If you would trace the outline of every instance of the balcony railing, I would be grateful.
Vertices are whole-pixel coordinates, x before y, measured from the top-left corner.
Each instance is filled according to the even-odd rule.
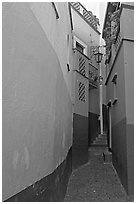
[[[121,33],[119,32],[116,40],[114,44],[115,46],[115,51],[116,53],[118,49],[121,41]]]
[[[88,78],[88,68],[89,58],[83,53],[75,48],[73,50],[75,54],[75,65],[74,70],[76,71],[83,76],[87,78]]]
[[[107,60],[106,61],[108,65],[109,69],[110,72],[110,69],[115,58],[117,54],[117,52],[119,48],[121,42],[122,36],[121,38],[121,34],[120,30],[117,34],[117,36],[115,42],[112,44],[111,49],[108,56],[107,55]]]
[[[90,87],[97,88],[98,84],[98,69],[94,66],[92,65],[94,64],[89,63],[89,87],[92,88]]]
[[[75,71],[79,74],[81,75],[88,80],[89,84],[89,88],[97,88],[98,81],[97,83],[98,75],[98,70],[91,62],[90,64],[90,59],[84,54],[78,50],[77,49],[73,49],[75,54],[75,61],[74,65],[75,63],[74,71]]]
[[[90,25],[98,31],[98,27],[100,24],[99,23],[99,19],[94,15],[93,14],[91,11],[87,11],[85,7],[79,2],[71,2],[71,4],[76,10],[77,11],[79,12]]]

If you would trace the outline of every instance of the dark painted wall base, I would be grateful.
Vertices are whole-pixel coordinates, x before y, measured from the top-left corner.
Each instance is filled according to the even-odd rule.
[[[89,113],[89,117],[88,132],[88,146],[92,145],[91,144],[96,138],[100,132],[100,126],[98,118],[100,116],[94,113],[90,112]]]
[[[66,193],[68,181],[71,173],[72,171],[72,148],[70,148],[66,160],[51,174],[43,178],[39,181],[38,181],[24,190],[15,195],[4,202],[62,202],[64,199]]]
[[[88,117],[82,116],[74,113],[73,116],[73,139],[72,156],[72,168],[74,169],[82,165],[87,162],[88,162]]]
[[[133,148],[134,148],[133,144],[134,138],[133,127],[128,126],[126,120],[126,118],[124,118],[124,119],[114,126],[112,128],[112,150],[113,160],[113,164],[116,169],[121,181],[121,182],[125,189],[128,195],[133,195],[134,193],[134,152]]]
[[[127,124],[127,149],[128,155],[127,153],[128,161],[128,168],[129,166],[128,171],[128,194],[130,195],[134,195],[134,124]]]
[[[108,113],[107,106],[103,104],[102,106],[103,112],[103,128],[104,132],[106,132],[107,134],[108,120]]]
[[[126,132],[126,122],[127,121],[123,120],[119,122],[119,123],[112,127],[112,158],[113,164],[120,178],[122,184],[126,190],[127,192],[127,155]]]

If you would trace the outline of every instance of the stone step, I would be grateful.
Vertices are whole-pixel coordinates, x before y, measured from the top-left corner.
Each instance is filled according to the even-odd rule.
[[[98,138],[107,138],[107,135],[98,135]]]
[[[96,141],[100,140],[98,141],[107,141],[107,138],[105,138],[97,137],[96,140]]]
[[[97,138],[102,138],[107,139],[107,136],[105,135],[106,136],[100,135],[99,134]]]
[[[107,147],[109,145],[105,144],[99,144],[95,143],[97,144],[93,143],[92,142],[91,147]]]
[[[100,136],[107,136],[107,133],[102,133],[104,134],[97,134]]]
[[[91,145],[92,146],[100,146],[101,147],[102,146],[107,147],[108,146],[107,141],[107,134],[105,133],[103,134],[98,134],[98,138],[97,136]]]
[[[94,143],[92,144],[107,144],[107,140],[96,140],[92,142]]]
[[[91,146],[89,146],[88,151],[89,152],[96,151],[100,152],[99,151],[103,153],[104,152],[108,151],[108,147],[102,146],[104,147]]]

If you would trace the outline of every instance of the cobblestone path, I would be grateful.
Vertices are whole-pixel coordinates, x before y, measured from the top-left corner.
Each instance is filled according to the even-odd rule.
[[[104,150],[97,148],[90,148],[89,151],[89,162],[86,164],[73,171],[70,178],[67,190],[67,193],[65,197],[64,202],[133,202],[133,198],[128,197],[122,185],[121,184],[119,179],[111,163],[104,163],[102,154]]]

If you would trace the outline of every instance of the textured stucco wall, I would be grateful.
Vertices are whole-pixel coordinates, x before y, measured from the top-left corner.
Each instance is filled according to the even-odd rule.
[[[112,128],[112,145],[113,163],[119,175],[123,185],[128,193],[129,195],[133,194],[134,172],[134,144],[133,146],[134,138],[134,54],[133,56],[134,51],[133,42],[129,41],[123,40],[121,47],[118,54],[113,68],[107,84],[107,103],[111,99],[113,103],[113,95],[114,97],[113,91],[114,87],[113,86],[112,79],[115,73],[117,73],[117,78],[116,91],[118,100],[115,105],[111,106]]]
[[[96,89],[90,89],[89,92],[89,112],[91,112],[99,115],[100,111],[100,107],[99,103],[100,105],[99,100],[99,87]]]
[[[125,67],[124,65],[125,77],[125,91],[126,107],[127,123],[132,124],[134,124],[134,42],[126,41],[125,40],[123,44],[124,46],[124,59]]]
[[[74,33],[76,36],[89,46],[92,45],[99,45],[99,41],[100,37],[98,33],[96,33],[96,31],[87,23],[85,21],[82,17],[80,17],[78,13],[73,9],[72,10],[72,17],[73,21]]]
[[[73,29],[73,35],[80,39],[82,41],[87,45],[87,56],[90,58],[92,54],[90,54],[90,46],[94,46],[99,45],[100,35],[90,26],[89,25],[72,7],[71,11],[72,11]],[[99,89],[95,90],[88,90],[89,93],[88,98],[89,96],[88,111],[94,113],[99,114]],[[94,65],[94,66],[98,67],[98,66],[93,57],[92,62]]]
[[[130,194],[134,194],[134,42],[128,41],[124,41],[124,48],[125,64],[124,68],[125,74],[125,90],[126,108],[126,113],[127,131],[127,152],[128,170],[128,193]]]
[[[72,11],[73,29],[73,35],[77,37],[82,42],[87,46],[87,50],[85,54],[90,58],[91,58],[92,63],[97,67],[98,67],[98,65],[94,59],[94,57],[91,52],[90,47],[91,46],[98,46],[99,44],[100,37],[99,33],[98,33],[81,17],[72,7],[71,11]]]
[[[114,101],[114,86],[112,80],[115,74],[116,73],[117,73],[117,77],[116,92],[118,100],[116,104],[113,106],[112,107],[112,125],[114,125],[120,121],[124,118],[126,117],[125,102],[125,90],[124,73],[124,48],[125,47],[121,46],[113,68],[108,81],[107,86],[107,104],[109,100]]]
[[[117,56],[115,63],[108,80],[107,87],[107,104],[109,100],[114,101],[114,86],[112,80],[114,76],[115,73],[117,73],[117,77],[116,92],[118,100],[111,108],[111,122],[112,130],[111,128],[112,145],[112,149],[113,163],[124,186],[127,187],[127,152],[126,125],[126,117],[125,98],[125,90],[124,71],[124,48],[123,43],[122,45]]]
[[[64,78],[71,98],[72,100],[72,77],[73,71],[72,73],[73,67],[73,61],[72,40],[71,25],[69,11],[68,6],[68,2],[54,2],[60,19],[56,19],[55,11],[54,10],[51,2],[47,3],[41,2],[37,4],[37,3],[29,2],[30,8],[40,25],[46,34],[47,37],[55,51],[58,57],[61,67]],[[69,64],[70,72],[68,72],[67,68],[67,64]]]
[[[82,165],[88,162],[88,117],[83,116],[76,113],[74,113],[73,116],[73,137],[72,154],[72,167],[73,169],[77,168]]]
[[[127,155],[128,175],[128,179],[127,192],[131,195],[135,194],[134,193],[134,40],[134,10],[132,9],[128,9],[124,8],[122,12],[122,18],[123,34],[125,39],[123,43],[124,47],[124,61],[125,67],[124,65],[125,79],[125,90],[126,110],[126,119],[127,127],[126,125],[127,139]],[[134,6],[134,2],[130,2],[126,4],[128,4]]]
[[[114,105],[112,103],[111,112],[112,138],[112,147],[113,163],[118,173],[122,183],[126,190],[128,194],[133,195],[134,188],[133,183],[134,185],[134,41],[133,43],[134,35],[134,12],[132,8],[133,7],[123,6],[121,14],[120,22],[121,44],[114,63],[107,83],[107,104],[110,99],[113,103],[114,97],[114,86],[112,82],[115,73],[117,73],[116,96],[118,100]],[[127,1],[126,4],[130,4]]]
[[[70,94],[68,86],[70,78],[70,76],[66,76],[65,65],[63,68],[61,64],[66,64],[67,59],[65,57],[63,63],[57,55],[53,47],[49,41],[48,37],[31,10],[28,3],[3,3],[3,24],[2,26],[3,36],[2,40],[3,44],[3,54],[2,59],[3,73],[3,121],[2,128],[3,132],[2,145],[2,163],[3,181],[3,200],[4,200],[17,193],[53,171],[66,157],[68,151],[72,143],[72,106]],[[59,40],[58,48],[60,45],[60,50],[64,52],[63,42],[63,38],[56,33],[56,40],[58,36]],[[45,24],[47,27],[51,26],[51,16],[49,23],[48,20],[47,9],[45,15]],[[42,9],[47,8],[52,3],[45,3]],[[54,22],[55,13],[52,17]]]
[[[112,160],[113,164],[117,171],[119,176],[122,183],[125,188],[126,189],[127,189],[128,179],[128,172],[127,155],[127,141],[126,136],[127,138],[126,131],[126,118],[123,119],[113,126],[112,127]]]
[[[100,132],[99,122],[98,117],[100,116],[94,113],[90,112],[89,112],[88,127],[88,145],[90,146],[93,141],[97,137]]]
[[[133,39],[134,41],[134,10],[125,8],[123,8],[122,11],[120,19],[120,27],[121,33],[123,38],[131,39],[131,40]],[[132,2],[127,3],[129,2],[126,2],[127,6],[130,3]],[[132,6],[134,6],[133,4]]]

